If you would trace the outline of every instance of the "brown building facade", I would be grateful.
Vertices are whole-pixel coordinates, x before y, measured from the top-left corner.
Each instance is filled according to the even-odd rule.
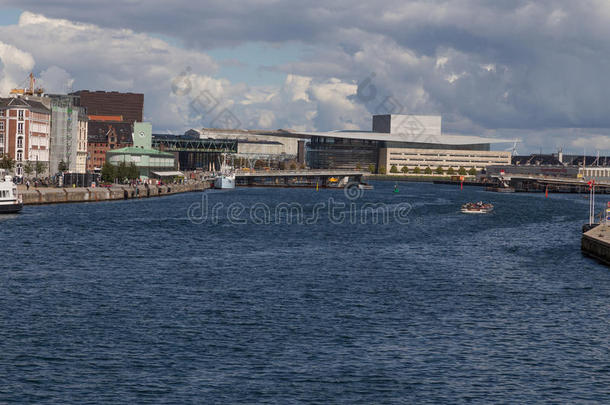
[[[140,93],[128,93],[97,91],[92,92],[87,90],[82,90],[71,94],[80,96],[80,106],[86,108],[88,115],[113,116],[122,116],[125,122],[143,122],[144,94]]]
[[[94,121],[88,121],[88,137],[87,148],[88,154],[87,171],[93,171],[100,168],[104,165],[106,158],[106,153],[110,150],[119,149],[124,147],[133,146],[133,141],[132,137],[133,125],[128,122]]]

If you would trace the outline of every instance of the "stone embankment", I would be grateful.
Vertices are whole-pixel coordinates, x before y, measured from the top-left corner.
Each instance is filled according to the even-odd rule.
[[[157,186],[147,186],[141,185],[136,187],[120,185],[114,185],[110,187],[46,188],[34,188],[32,187],[28,190],[21,186],[19,192],[22,196],[23,202],[26,205],[80,202],[92,202],[127,199],[156,197],[189,192],[203,191],[211,186],[208,182],[192,182],[185,184],[172,184]]]
[[[606,224],[602,224],[587,230],[586,228],[582,236],[581,243],[581,249],[584,254],[597,259],[607,265],[610,265],[610,225]]]

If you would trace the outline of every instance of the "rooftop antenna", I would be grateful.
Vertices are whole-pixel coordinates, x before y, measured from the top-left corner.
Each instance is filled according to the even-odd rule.
[[[582,164],[584,170],[586,167],[586,148],[583,148],[583,162]]]
[[[505,150],[511,152],[511,156],[516,156],[518,153],[517,148],[517,144],[519,141],[519,139],[515,139],[513,143],[513,144],[512,148],[509,148]]]
[[[596,153],[596,158],[594,162],[593,161],[593,165],[599,166],[599,150],[597,150]]]

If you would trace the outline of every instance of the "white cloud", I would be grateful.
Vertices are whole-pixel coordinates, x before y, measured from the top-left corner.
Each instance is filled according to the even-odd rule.
[[[125,29],[109,29],[90,24],[75,23],[64,19],[55,19],[24,12],[17,25],[0,27],[0,38],[12,44],[0,43],[0,59],[3,63],[1,87],[4,93],[17,84],[17,79],[24,79],[34,67],[39,71],[40,82],[48,92],[65,92],[79,89],[145,92],[145,119],[152,120],[156,130],[180,132],[191,127],[214,126],[219,113],[227,109],[238,119],[240,127],[261,128],[295,127],[312,130],[318,128],[329,129],[354,127],[354,114],[362,114],[357,105],[347,99],[355,92],[355,86],[337,79],[325,80],[289,74],[282,86],[249,86],[244,83],[233,83],[226,79],[215,77],[219,65],[211,57],[199,51],[179,48],[157,38]],[[179,80],[178,90],[188,81],[188,95],[172,92],[172,81]]]
[[[610,151],[610,135],[591,135],[584,137],[582,136],[577,138],[570,142],[571,147],[583,150],[587,150],[589,154],[593,154],[597,150]]]
[[[20,49],[12,45],[5,43],[0,40],[0,60],[1,64],[0,77],[0,90],[1,94],[7,94],[13,88],[23,85],[27,75],[34,65],[34,59],[31,54]]]
[[[43,88],[46,93],[51,93],[64,94],[73,91],[74,79],[66,70],[57,66],[53,65],[40,73],[40,79],[38,83]]]
[[[39,73],[54,66],[67,72],[77,87],[146,92],[147,116],[161,127],[179,128],[178,122],[190,123],[188,104],[174,98],[168,90],[170,79],[190,65],[198,88],[209,89],[237,114],[243,126],[262,126],[325,129],[352,127],[370,128],[370,113],[388,112],[388,99],[406,113],[442,114],[445,130],[479,134],[527,131],[536,142],[570,144],[575,138],[564,129],[610,128],[610,116],[607,112],[607,96],[610,92],[610,45],[606,39],[610,36],[610,7],[605,0],[585,0],[585,4],[568,0],[527,0],[506,3],[493,0],[386,0],[381,2],[343,1],[325,4],[306,0],[296,3],[245,1],[238,6],[215,0],[206,3],[204,14],[200,4],[177,0],[170,5],[162,0],[116,0],[111,8],[97,1],[84,0],[67,8],[62,0],[14,0],[18,7],[35,10],[64,20],[25,13],[17,26],[0,27],[0,40],[35,57]],[[290,62],[268,68],[287,74],[284,84],[272,86],[230,82],[219,77],[223,66],[200,50],[252,41],[310,45],[308,53]],[[351,92],[356,84],[372,75],[377,94],[373,101],[358,100]],[[183,49],[144,33],[149,32],[165,35],[183,44]],[[28,70],[5,73],[7,62],[2,58],[4,76],[24,78]]]

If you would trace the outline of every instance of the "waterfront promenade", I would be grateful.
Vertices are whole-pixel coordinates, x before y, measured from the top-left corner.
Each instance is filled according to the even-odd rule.
[[[157,197],[189,192],[202,191],[210,187],[210,182],[202,181],[181,184],[151,185],[147,186],[143,185],[136,186],[122,185],[114,185],[111,187],[87,187],[65,188],[36,188],[30,187],[29,191],[23,186],[19,186],[19,192],[22,196],[24,205],[50,204],[59,203],[82,202],[96,202],[100,201]]]

